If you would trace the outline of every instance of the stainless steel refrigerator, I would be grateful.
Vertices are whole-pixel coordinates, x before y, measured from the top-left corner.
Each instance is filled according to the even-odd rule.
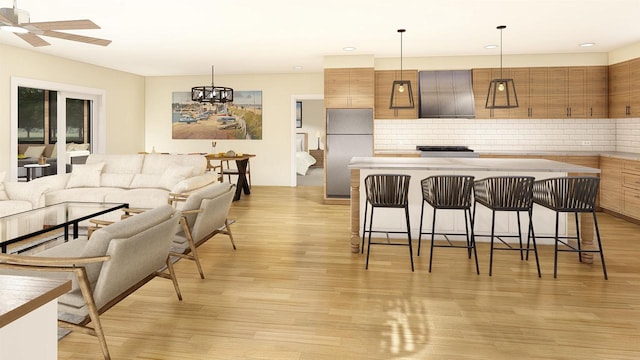
[[[350,171],[347,166],[353,156],[373,156],[373,109],[327,109],[326,128],[326,198],[348,198],[350,194]]]

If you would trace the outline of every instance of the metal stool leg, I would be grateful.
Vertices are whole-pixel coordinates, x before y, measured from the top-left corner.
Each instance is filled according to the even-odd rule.
[[[371,238],[372,224],[374,208],[376,208],[372,206],[371,212],[370,214],[369,225],[368,244],[367,248],[366,263],[365,269],[368,269],[369,258],[370,252]]]
[[[404,207],[405,211],[407,229],[408,243],[410,255],[411,265],[411,269],[413,273],[414,271],[414,264],[413,259],[412,242],[410,228],[410,222],[408,205]]]
[[[432,266],[432,261],[434,249],[435,233],[436,213],[437,208],[436,210],[434,207],[433,212],[432,222],[431,241],[430,253],[429,268],[429,272],[431,272]]]
[[[593,214],[594,225],[597,239],[598,243],[598,247],[600,254],[603,271],[605,280],[608,280],[608,278],[603,251],[597,220],[595,210],[591,213]]]
[[[492,210],[492,217],[491,236],[490,244],[491,246],[490,259],[490,263],[489,276],[492,276],[492,269],[494,250],[494,238],[495,218],[495,211]]]
[[[422,232],[423,225],[423,221],[425,202],[423,199],[422,204],[420,220],[419,235],[418,249],[417,256],[420,256],[421,248],[421,239],[423,231]]]

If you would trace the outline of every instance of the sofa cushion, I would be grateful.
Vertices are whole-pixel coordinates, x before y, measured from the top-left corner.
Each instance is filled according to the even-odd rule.
[[[57,144],[47,144],[42,154],[42,156],[49,158],[56,158]]]
[[[163,187],[161,183],[159,174],[135,174],[130,184],[129,188],[133,189],[138,188],[161,188]]]
[[[191,176],[193,168],[188,166],[172,166],[165,169],[160,178],[160,182],[162,187],[170,191],[177,183]]]
[[[45,194],[45,203],[49,205],[67,201],[92,202],[104,202],[105,196],[111,193],[124,191],[124,189],[116,188],[99,187],[95,188],[72,188],[50,191]]]
[[[4,184],[4,180],[6,172],[0,172],[0,200],[8,200],[8,196],[5,190]]]
[[[25,211],[31,210],[33,207],[31,202],[24,200],[3,200],[0,209],[0,217],[6,216]]]
[[[201,155],[178,155],[156,154],[149,154],[145,156],[141,174],[163,174],[166,169],[172,167],[182,167],[186,166],[192,168],[191,176],[199,175],[204,173],[207,165],[207,161],[205,157]]]
[[[66,188],[89,187],[100,187],[101,173],[105,163],[91,163],[93,164],[77,165],[73,166],[72,172],[66,185]]]
[[[24,154],[25,158],[39,158],[43,153],[45,149],[44,145],[40,146],[29,146],[26,150]]]
[[[142,166],[145,154],[108,155],[104,154],[90,154],[86,160],[86,164],[90,164],[103,162],[104,164],[103,173],[132,174],[136,174],[141,173]]]
[[[134,176],[133,174],[127,174],[105,173],[103,172],[101,175],[100,185],[103,187],[110,187],[125,188],[123,189],[129,188],[132,180]]]
[[[190,192],[203,187],[209,184],[218,182],[218,175],[214,172],[205,172],[204,174],[192,177],[187,178],[177,183],[174,187],[169,190],[174,193],[185,193]]]
[[[105,202],[116,203],[128,203],[130,208],[154,208],[168,203],[168,191],[157,188],[140,188],[136,189],[120,189],[123,191],[112,192],[105,194],[104,199]]]

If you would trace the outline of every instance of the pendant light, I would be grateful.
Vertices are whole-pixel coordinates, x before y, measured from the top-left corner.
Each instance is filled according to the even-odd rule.
[[[192,101],[215,103],[222,103],[233,102],[233,89],[226,87],[218,87],[214,85],[214,68],[212,65],[212,79],[211,86],[204,86],[192,87],[191,91],[191,95]]]
[[[395,80],[392,85],[392,89],[390,101],[390,109],[409,109],[414,108],[414,103],[411,82],[403,79],[403,52],[402,39],[403,33],[407,30],[403,29],[398,29],[397,32],[400,33],[400,80]]]
[[[505,25],[496,26],[500,33],[500,79],[493,79],[490,83],[487,97],[485,105],[485,108],[490,109],[503,109],[516,108],[519,106],[515,87],[514,80],[510,78],[506,79],[503,77],[502,60],[502,32],[506,27]]]

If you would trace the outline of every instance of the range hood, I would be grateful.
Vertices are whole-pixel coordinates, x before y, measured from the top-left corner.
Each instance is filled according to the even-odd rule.
[[[419,71],[419,97],[420,101],[419,118],[475,118],[474,98],[472,84],[472,74],[471,70],[448,70],[446,71]]]

